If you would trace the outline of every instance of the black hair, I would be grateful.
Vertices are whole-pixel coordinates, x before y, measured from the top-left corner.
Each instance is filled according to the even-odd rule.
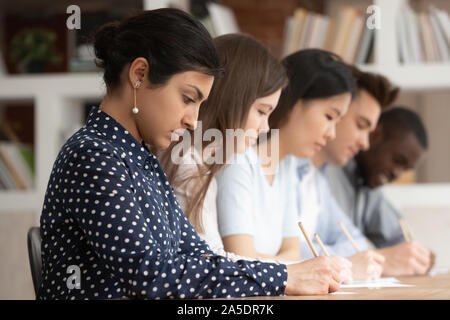
[[[377,124],[381,126],[384,139],[388,139],[395,136],[401,135],[403,136],[408,133],[413,133],[421,145],[425,150],[428,148],[428,140],[426,130],[423,123],[417,113],[404,107],[396,106],[382,113]]]
[[[272,113],[270,117],[269,122],[271,128],[279,128],[282,123],[286,118],[296,103],[300,100],[304,101],[321,98],[325,98],[344,93],[350,93],[353,98],[356,93],[356,84],[350,68],[343,62],[339,56],[331,52],[319,49],[307,49],[298,51],[284,58],[282,62],[285,67],[289,79],[289,83],[287,87],[283,89],[277,107]]]
[[[97,66],[104,68],[104,80],[109,91],[120,85],[120,76],[125,65],[131,63],[138,57],[146,58],[149,64],[149,80],[152,85],[164,85],[174,74],[187,71],[198,71],[218,77],[224,71],[220,68],[218,56],[211,37],[202,24],[183,11],[171,8],[149,10],[130,17],[120,22],[112,22],[101,26],[94,36],[94,45]]]

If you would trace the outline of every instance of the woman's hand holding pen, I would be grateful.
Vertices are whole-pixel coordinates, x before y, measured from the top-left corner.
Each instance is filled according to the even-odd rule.
[[[353,282],[352,262],[350,260],[340,256],[331,256],[332,261],[342,268],[340,273],[342,281],[341,283],[344,284],[349,284]]]
[[[287,279],[287,285],[285,291],[286,295],[324,295],[339,290],[340,284],[342,281],[341,273],[344,268],[335,263],[332,258],[323,256],[321,256],[316,258],[293,264],[287,265],[288,278]]]

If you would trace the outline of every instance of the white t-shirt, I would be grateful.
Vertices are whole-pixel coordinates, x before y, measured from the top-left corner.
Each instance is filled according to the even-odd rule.
[[[299,197],[301,194],[301,202],[299,216],[299,221],[301,221],[303,226],[308,234],[311,236],[316,232],[317,223],[319,215],[321,209],[320,200],[320,195],[318,191],[318,184],[317,180],[319,174],[316,168],[312,165],[305,168],[306,173],[305,173],[300,184],[300,188]]]
[[[292,156],[285,157],[280,163],[276,169],[272,185],[269,184],[265,176],[255,148],[251,147],[246,153],[236,155],[234,163],[227,166],[222,172],[217,175],[218,190],[217,199],[217,209],[220,233],[222,237],[238,234],[247,234],[253,236],[255,249],[259,253],[277,256],[284,238],[299,237],[299,229],[297,224],[298,216],[298,205],[297,201],[298,179],[292,172],[295,172],[296,164]]]

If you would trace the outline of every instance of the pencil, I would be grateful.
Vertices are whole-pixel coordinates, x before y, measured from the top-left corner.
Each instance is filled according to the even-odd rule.
[[[326,249],[325,245],[324,245],[319,236],[316,232],[314,236],[322,250],[326,256],[330,256],[327,250]]]
[[[309,246],[315,257],[318,257],[319,255],[316,250],[308,235],[303,227],[302,223],[300,222],[298,222],[298,224]]]
[[[407,233],[409,237],[410,241],[413,241],[413,239],[412,235],[411,230],[408,223],[407,224],[405,220],[404,224],[406,228]]]
[[[403,219],[399,219],[399,224],[404,238],[406,242],[408,242],[412,240],[411,238],[411,234],[408,227]]]
[[[360,250],[356,243],[346,228],[342,222],[340,222],[338,223],[340,227],[346,236],[353,246],[357,252],[360,252]]]

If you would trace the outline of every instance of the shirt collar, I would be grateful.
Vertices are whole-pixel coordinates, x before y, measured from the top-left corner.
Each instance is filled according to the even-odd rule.
[[[302,179],[306,173],[307,174],[312,168],[311,169],[312,164],[310,160],[310,159],[297,158],[297,175],[299,180],[303,180]]]
[[[156,158],[149,150],[143,141],[140,143],[118,122],[112,117],[97,107],[93,107],[90,112],[86,123],[86,127],[91,127],[105,137],[108,141],[122,149],[121,158],[128,158],[131,163],[135,163],[139,167],[143,167],[148,157]]]
[[[354,186],[363,186],[364,182],[357,164],[356,160],[353,158],[348,161],[347,165],[343,167],[344,172]]]

